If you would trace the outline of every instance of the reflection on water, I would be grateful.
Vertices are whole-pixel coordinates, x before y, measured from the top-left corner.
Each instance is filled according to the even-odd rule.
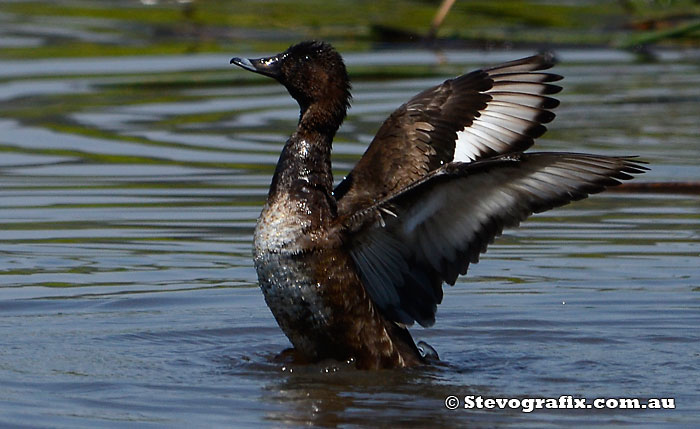
[[[12,426],[30,421],[40,426],[91,427],[130,422],[155,426],[185,425],[315,425],[325,427],[376,424],[423,427],[428,425],[533,426],[589,423],[610,425],[698,421],[699,301],[700,206],[693,196],[606,194],[534,217],[520,229],[508,231],[453,289],[448,287],[434,329],[413,328],[414,336],[436,347],[445,365],[406,371],[359,372],[331,364],[290,368],[272,358],[289,345],[263,303],[251,261],[251,235],[281,147],[297,120],[297,108],[281,87],[271,84],[231,85],[239,70],[228,70],[227,57],[204,55],[0,62],[0,368],[0,424]],[[621,52],[563,52],[557,72],[566,76],[558,117],[536,149],[640,155],[653,169],[640,180],[699,180],[697,137],[700,133],[700,69],[673,52],[656,64],[637,65]],[[387,80],[355,79],[353,108],[333,147],[338,178],[350,169],[388,113],[417,92],[447,76]],[[557,397],[564,394],[586,397],[676,397],[676,411],[533,412],[444,409],[445,396]],[[349,67],[437,63],[432,52],[388,52],[348,55]],[[446,53],[450,67],[463,70],[529,53],[507,52],[485,54]]]

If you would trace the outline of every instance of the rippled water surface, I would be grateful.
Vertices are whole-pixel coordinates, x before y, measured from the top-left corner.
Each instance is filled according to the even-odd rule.
[[[608,193],[533,217],[516,230],[508,230],[456,286],[448,288],[433,329],[413,328],[414,336],[434,346],[445,365],[406,371],[360,372],[332,365],[286,367],[273,358],[289,345],[263,302],[251,260],[251,237],[281,146],[296,124],[298,108],[280,85],[256,80],[228,67],[228,57],[216,55],[0,61],[0,414],[0,426],[97,427],[131,424],[145,427],[198,426],[440,426],[649,425],[691,425],[700,419],[700,395],[697,384],[700,367],[700,201],[697,195]],[[566,76],[558,116],[536,149],[639,155],[652,169],[638,181],[700,181],[700,70],[697,52],[667,52],[655,63],[637,63],[627,53],[562,51],[556,71]],[[346,55],[350,69],[447,62],[435,69],[443,76],[354,80],[354,104],[333,148],[337,178],[342,177],[363,152],[381,121],[408,97],[454,73],[530,54],[524,52],[465,52],[385,51]],[[446,410],[443,402],[448,395],[503,397],[674,397],[676,410],[539,410],[528,414],[515,410]]]

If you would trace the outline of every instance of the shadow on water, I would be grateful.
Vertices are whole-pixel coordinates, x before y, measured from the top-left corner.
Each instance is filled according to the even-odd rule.
[[[700,211],[696,195],[605,194],[536,216],[500,238],[455,287],[448,287],[433,329],[412,328],[413,336],[437,348],[444,365],[404,371],[362,372],[332,365],[289,366],[272,359],[289,345],[264,304],[251,261],[251,237],[281,146],[297,122],[297,107],[280,86],[243,77],[219,54],[0,60],[0,398],[0,426],[104,427],[122,423],[165,428],[190,424],[221,426],[477,426],[646,425],[693,424],[700,414],[696,381],[699,361]],[[697,163],[700,108],[700,72],[695,51],[662,51],[656,63],[637,63],[634,54],[603,50],[560,50],[556,72],[565,76],[557,118],[535,149],[638,155],[652,167],[643,180],[663,182],[700,181]],[[346,55],[355,89],[353,107],[333,146],[336,179],[347,172],[363,152],[383,118],[412,95],[455,74],[480,66],[528,55],[530,51],[488,52],[388,50]],[[447,395],[497,397],[675,397],[676,410],[511,410],[445,409]],[[32,43],[25,35],[5,42]]]

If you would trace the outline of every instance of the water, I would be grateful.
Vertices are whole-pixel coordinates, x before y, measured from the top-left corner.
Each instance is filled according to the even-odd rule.
[[[335,364],[290,366],[273,358],[289,345],[263,302],[251,260],[251,237],[281,146],[295,125],[298,109],[280,85],[255,80],[228,65],[227,56],[209,55],[0,61],[0,426],[59,427],[287,426],[348,427],[371,425],[426,426],[551,426],[591,424],[598,426],[696,424],[700,419],[700,393],[696,384],[700,367],[700,206],[697,195],[607,193],[534,217],[515,230],[508,230],[453,288],[448,286],[433,329],[413,328],[414,336],[433,345],[444,364],[413,370],[360,372]],[[557,119],[535,148],[639,156],[652,166],[643,181],[699,181],[700,75],[696,52],[665,52],[658,63],[638,64],[631,55],[612,51],[561,51],[557,72],[566,76]],[[354,80],[354,104],[334,146],[334,164],[338,179],[350,169],[389,112],[417,92],[450,76],[449,72],[524,56],[531,52],[451,52],[391,51],[346,55],[350,68],[449,62],[435,68],[443,77]],[[676,410],[455,410],[444,408],[447,395],[497,397],[673,397]]]

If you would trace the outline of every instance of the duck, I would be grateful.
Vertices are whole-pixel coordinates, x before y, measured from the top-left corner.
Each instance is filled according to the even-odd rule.
[[[351,172],[334,187],[331,159],[332,142],[351,105],[351,83],[342,57],[328,42],[304,40],[273,56],[253,59],[234,57],[229,62],[245,70],[272,78],[284,86],[299,106],[300,114],[296,128],[283,146],[253,237],[253,261],[265,301],[300,362],[341,361],[365,370],[403,368],[429,364],[429,356],[415,343],[408,328],[417,323],[425,328],[434,325],[437,309],[443,298],[443,284],[454,285],[505,228],[515,227],[534,213],[539,213],[605,190],[648,170],[635,157],[598,155],[572,152],[527,152],[553,119],[559,101],[552,96],[563,88],[554,83],[563,77],[546,71],[556,63],[553,54],[543,53],[467,73],[421,91],[388,116]]]

